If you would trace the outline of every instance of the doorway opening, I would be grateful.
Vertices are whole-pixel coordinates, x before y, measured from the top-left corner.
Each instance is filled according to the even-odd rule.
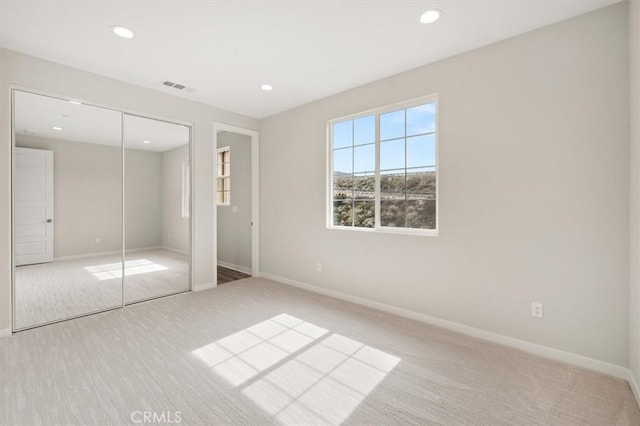
[[[214,226],[216,231],[214,245],[214,259],[216,267],[214,273],[216,285],[224,284],[257,275],[259,271],[259,222],[258,141],[259,135],[256,131],[220,123],[214,123],[214,153],[215,193]]]

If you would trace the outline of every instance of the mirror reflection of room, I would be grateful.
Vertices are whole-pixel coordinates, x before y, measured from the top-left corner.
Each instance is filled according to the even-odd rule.
[[[125,114],[123,119],[125,155],[125,270],[124,295],[126,304],[189,290],[190,221],[190,202],[189,127],[137,116]]]
[[[15,137],[14,196],[14,247],[15,329],[18,330],[119,307],[127,304],[190,290],[190,127],[121,113],[122,112],[16,90],[14,94]]]
[[[15,301],[15,328],[19,329],[120,306],[122,302],[122,174],[121,113],[114,111],[20,91],[14,91],[15,120],[14,215],[15,270],[14,275]]]

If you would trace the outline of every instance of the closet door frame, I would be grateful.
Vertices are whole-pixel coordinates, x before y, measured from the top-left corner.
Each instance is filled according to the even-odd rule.
[[[126,170],[124,168],[125,155],[124,138],[124,114],[156,120],[188,127],[189,133],[190,194],[189,199],[189,245],[190,249],[189,258],[189,268],[188,289],[183,292],[193,291],[194,245],[194,190],[195,184],[194,179],[194,123],[166,118],[147,113],[130,110],[87,100],[82,98],[69,96],[15,84],[10,84],[11,108],[10,114],[11,122],[11,208],[11,278],[11,295],[10,299],[11,319],[11,329],[12,333],[40,327],[118,309],[126,308],[124,296],[125,240],[125,197],[124,190]],[[16,328],[15,271],[15,202],[14,197],[16,143],[15,124],[15,94],[18,91],[35,95],[44,96],[69,102],[78,102],[84,105],[106,109],[120,113],[121,119],[121,149],[122,171],[121,179],[122,189],[122,214],[121,218],[122,228],[122,247],[121,256],[122,262],[121,305],[41,323],[20,328]],[[153,300],[156,298],[137,302],[142,303]],[[180,292],[159,297],[169,297]]]
[[[162,118],[155,117],[150,115],[130,112],[125,110],[121,110],[121,114],[122,132],[121,136],[122,142],[122,168],[123,172],[122,181],[122,227],[123,231],[122,248],[123,267],[122,274],[123,280],[122,303],[121,308],[151,301],[162,298],[193,291],[193,280],[194,258],[193,254],[194,246],[194,222],[193,218],[194,214],[194,169],[193,165],[194,161],[193,136],[193,124]],[[169,124],[180,125],[187,127],[189,132],[188,154],[189,168],[189,239],[188,243],[189,251],[189,261],[188,288],[182,291],[148,298],[127,303],[125,297],[125,292],[126,276],[125,272],[126,252],[126,212],[125,195],[126,185],[125,150],[124,137],[125,133],[124,124],[124,117],[125,115],[164,122]]]

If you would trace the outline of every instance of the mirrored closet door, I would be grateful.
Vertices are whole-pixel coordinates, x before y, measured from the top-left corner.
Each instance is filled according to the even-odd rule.
[[[124,297],[127,304],[189,290],[190,252],[190,206],[189,127],[148,118],[124,114],[125,178],[125,266]]]
[[[190,127],[122,113],[118,111],[14,89],[13,238],[14,267],[13,288],[13,330],[17,331],[41,325],[121,307],[125,305],[190,290],[190,222]]]
[[[14,225],[14,330],[122,306],[122,169],[121,112],[21,91],[14,91],[14,179],[13,183]]]

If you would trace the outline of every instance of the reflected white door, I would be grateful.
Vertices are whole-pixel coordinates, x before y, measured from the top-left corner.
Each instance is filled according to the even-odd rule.
[[[14,257],[16,266],[39,263],[53,262],[53,206],[53,151],[23,148],[15,148],[14,215],[15,242]]]

